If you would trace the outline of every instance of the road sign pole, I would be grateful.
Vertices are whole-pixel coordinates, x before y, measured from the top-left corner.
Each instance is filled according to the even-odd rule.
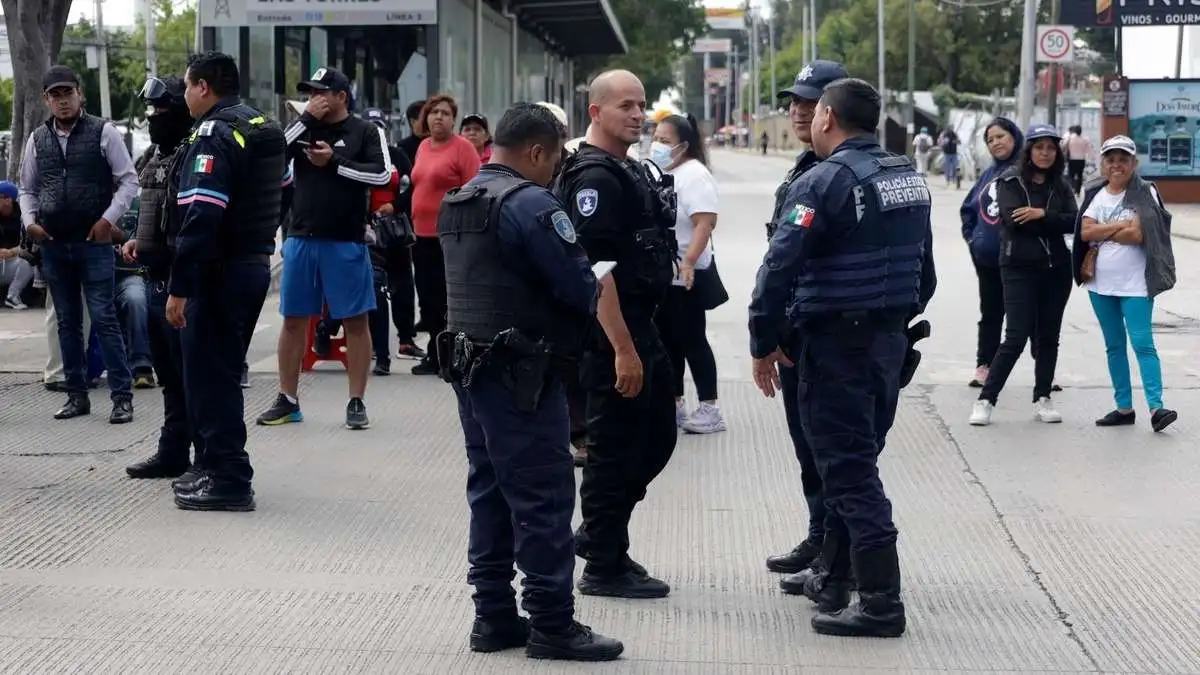
[[[1056,62],[1050,62],[1047,72],[1048,95],[1047,98],[1047,120],[1050,125],[1057,126],[1058,88],[1059,64]],[[1051,0],[1051,21],[1056,24],[1059,22],[1060,0]],[[1067,45],[1067,50],[1071,49],[1071,45]]]
[[[1037,38],[1037,16],[1038,0],[1024,0],[1024,9],[1022,41],[1020,68],[1020,87],[1018,99],[1018,116],[1017,122],[1022,131],[1028,127],[1033,113],[1034,96],[1036,91],[1036,56],[1035,51],[1038,47],[1034,42]]]

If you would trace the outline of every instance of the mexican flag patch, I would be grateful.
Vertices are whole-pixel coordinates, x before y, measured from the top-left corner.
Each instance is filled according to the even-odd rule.
[[[815,216],[815,211],[808,206],[800,205],[796,205],[788,215],[788,219],[794,224],[803,228],[809,228]]]
[[[213,169],[214,157],[211,155],[204,154],[196,157],[194,165],[194,173],[211,174]]]

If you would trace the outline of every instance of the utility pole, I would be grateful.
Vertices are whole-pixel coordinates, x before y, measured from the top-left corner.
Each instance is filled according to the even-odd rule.
[[[742,106],[742,88],[741,65],[739,58],[739,53],[735,47],[732,52],[733,66],[731,75],[733,85],[732,89],[734,98],[733,102],[732,109],[740,113]],[[740,126],[742,119],[731,114],[731,117],[735,117],[734,122],[735,126]]]
[[[767,94],[771,109],[776,109],[774,96],[778,90],[778,84],[776,79],[775,60],[775,45],[773,35],[776,16],[772,15],[770,20],[767,24],[769,47],[769,66],[770,86]]]
[[[711,54],[706,51],[702,56],[702,67],[703,71],[702,75],[703,89],[703,106],[704,112],[702,120],[709,121],[713,108],[711,97],[711,85],[708,79],[708,75],[711,68]]]
[[[98,53],[101,117],[111,120],[111,103],[110,99],[106,33],[103,26],[102,5],[103,0],[95,0],[96,20],[96,36]]]
[[[916,35],[916,0],[909,0],[908,51],[908,70],[907,75],[908,93],[906,131],[906,154],[911,151],[916,130],[915,125],[916,120],[915,113],[915,57]]]
[[[759,65],[757,23],[757,18],[753,8],[751,8],[750,40],[751,88],[751,104],[749,108],[751,133],[756,130],[755,118],[757,113],[760,100]]]
[[[811,62],[809,15],[808,7],[801,4],[802,24],[802,28],[801,35],[803,60],[806,62]]]
[[[1018,97],[1018,117],[1016,121],[1020,129],[1027,129],[1032,118],[1036,88],[1036,66],[1035,57],[1037,22],[1038,0],[1024,0],[1023,32],[1022,37],[1020,69],[1020,83]]]
[[[156,25],[152,0],[142,0],[144,15],[144,21],[146,44],[146,72],[148,77],[157,77]]]
[[[886,93],[885,70],[885,0],[878,0],[877,13],[877,47],[878,87],[882,102],[878,129],[877,134],[881,145],[886,149],[887,98]]]
[[[808,24],[811,36],[809,44],[810,56],[810,61],[817,60],[817,34],[819,26],[816,19],[815,6],[815,0],[809,0],[808,5]]]
[[[1058,86],[1060,67],[1058,63],[1048,63],[1047,76],[1048,93],[1047,98],[1047,121],[1052,126],[1057,126],[1058,98]],[[1051,11],[1050,16],[1052,24],[1057,24],[1059,20],[1059,10],[1060,4],[1059,0],[1051,0]]]

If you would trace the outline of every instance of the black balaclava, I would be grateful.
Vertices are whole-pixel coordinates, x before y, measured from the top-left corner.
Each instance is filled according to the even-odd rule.
[[[162,154],[169,154],[179,145],[191,130],[193,121],[186,107],[171,104],[166,110],[153,115],[148,118],[148,128],[150,139],[159,149]]]

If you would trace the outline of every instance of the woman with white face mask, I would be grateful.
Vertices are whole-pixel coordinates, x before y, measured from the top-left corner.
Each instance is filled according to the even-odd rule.
[[[675,231],[679,247],[678,273],[656,316],[656,322],[672,363],[677,404],[677,423],[684,431],[692,433],[712,433],[726,430],[725,423],[718,404],[716,361],[706,335],[706,312],[729,299],[715,268],[711,238],[717,219],[719,198],[717,185],[708,168],[703,144],[693,118],[671,115],[657,124],[648,158],[663,171],[673,176],[678,202]],[[685,404],[683,375],[685,367],[690,368],[699,400],[698,407],[689,413]]]

